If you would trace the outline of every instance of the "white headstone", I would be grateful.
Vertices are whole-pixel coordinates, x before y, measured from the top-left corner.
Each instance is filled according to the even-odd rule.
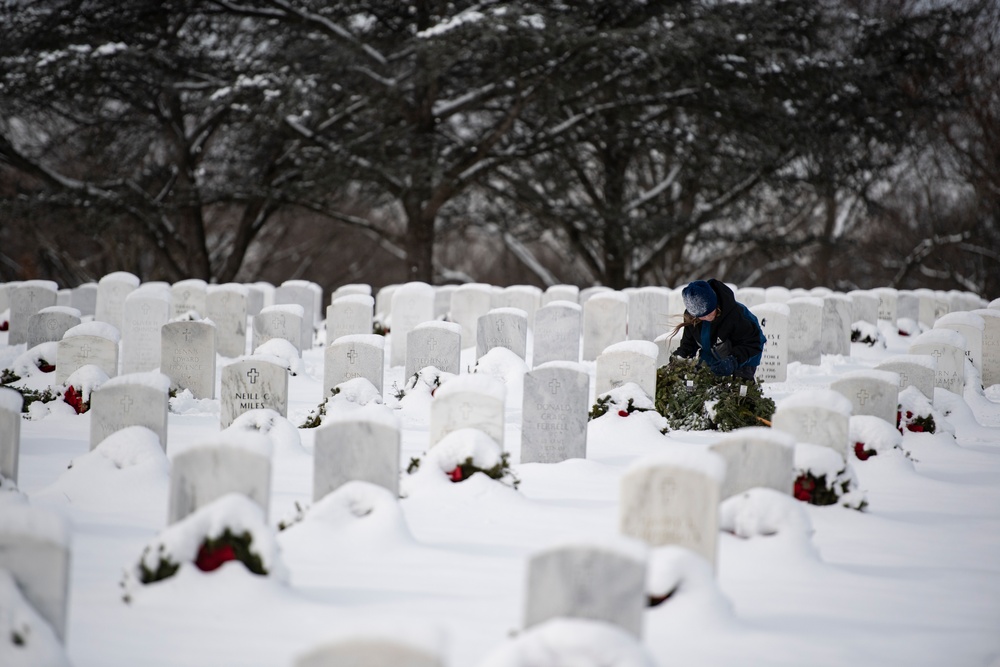
[[[852,322],[863,321],[876,326],[879,317],[880,297],[871,290],[852,290],[847,293],[852,305]]]
[[[229,493],[240,493],[259,505],[266,517],[270,503],[272,464],[272,444],[266,435],[242,430],[221,433],[214,440],[193,446],[174,456],[171,463],[170,490],[168,509],[168,524],[173,524],[200,508]]]
[[[619,626],[634,636],[641,637],[647,597],[645,590],[646,572],[646,550],[644,545],[620,538],[614,542],[587,544],[569,544],[552,547],[532,555],[528,563],[525,596],[524,627],[529,628],[553,618],[579,618],[600,621]]]
[[[274,305],[289,304],[296,304],[302,307],[303,311],[299,342],[296,347],[301,351],[309,350],[312,346],[316,323],[319,317],[322,304],[322,288],[315,282],[304,280],[286,280],[274,290]]]
[[[669,364],[670,358],[675,350],[679,347],[683,333],[679,332],[675,335],[672,335],[672,330],[662,334],[656,338],[655,343],[658,349],[658,353],[656,365],[659,368]]]
[[[580,360],[580,349],[582,326],[582,309],[576,302],[562,301],[551,301],[536,312],[535,322],[532,339],[532,363],[535,367],[551,361],[567,361],[576,362]]]
[[[510,285],[494,293],[492,304],[492,308],[516,308],[525,312],[529,328],[533,327],[535,313],[541,304],[542,292],[540,288],[529,285]]]
[[[794,478],[794,438],[786,432],[761,426],[740,428],[725,434],[710,446],[711,450],[722,457],[726,463],[726,472],[720,495],[722,500],[755,488],[769,488],[788,494],[792,494]]]
[[[222,285],[210,285],[207,292],[206,305],[208,312],[207,317],[215,323],[217,334],[217,351],[220,355],[231,358],[239,357],[246,353],[247,339],[247,287],[232,282]]]
[[[94,320],[109,323],[120,331],[122,327],[122,320],[125,298],[140,285],[140,279],[132,273],[121,271],[107,274],[98,281],[98,288]]]
[[[283,339],[292,344],[301,356],[303,350],[302,345],[303,337],[302,332],[304,327],[308,326],[307,318],[301,305],[293,303],[283,303],[265,307],[253,318],[252,349],[256,350],[259,346],[271,339]]]
[[[287,417],[288,390],[288,373],[285,367],[266,359],[250,356],[225,366],[222,370],[220,393],[220,424],[223,429],[228,428],[238,416],[250,410],[265,409],[276,410],[282,417]]]
[[[98,291],[98,284],[93,282],[81,284],[72,290],[71,301],[71,307],[75,308],[80,311],[82,317],[91,316],[95,316]]]
[[[548,286],[543,293],[541,304],[543,306],[547,305],[554,301],[567,301],[579,304],[579,288],[574,285],[561,284]]]
[[[340,337],[326,347],[324,353],[324,379],[323,388],[324,396],[330,396],[333,388],[342,383],[355,378],[364,378],[370,381],[381,396],[383,389],[383,379],[385,364],[384,359],[385,337],[374,334],[357,334]]]
[[[375,318],[383,322],[390,316],[391,312],[392,299],[395,292],[399,285],[386,285],[377,291],[375,297]]]
[[[984,318],[974,313],[962,311],[963,312],[952,312],[944,314],[937,319],[933,325],[934,329],[949,329],[957,332],[964,336],[966,343],[965,355],[972,363],[976,369],[982,372],[983,342],[986,324]]]
[[[989,308],[991,309],[977,309],[971,312],[983,318],[984,323],[982,353],[982,385],[988,387],[1000,383],[1000,310]]]
[[[478,283],[470,283],[458,286],[452,293],[449,314],[449,319],[462,327],[462,349],[475,346],[477,341],[477,328],[479,318],[489,312],[492,306],[492,290],[489,285]]]
[[[434,320],[434,307],[435,297],[434,288],[426,283],[420,282],[411,282],[399,286],[393,293],[391,305],[390,366],[404,366],[406,361],[406,344],[407,334],[419,324]]]
[[[735,295],[737,302],[744,304],[748,308],[752,309],[756,306],[766,302],[766,289],[759,287],[741,287],[735,291]]]
[[[878,417],[895,426],[898,400],[900,378],[898,374],[891,371],[867,369],[844,373],[831,383],[830,388],[840,393],[852,402],[852,415],[868,415]]]
[[[572,458],[586,458],[590,379],[584,367],[576,362],[553,361],[535,368],[524,375],[523,390],[520,463],[555,463]]]
[[[27,349],[30,349],[42,343],[61,340],[66,331],[81,323],[81,314],[76,308],[61,306],[54,306],[41,309],[29,318],[27,334]]]
[[[496,347],[501,347],[511,350],[524,360],[527,356],[527,314],[523,310],[516,308],[496,308],[481,316],[477,323],[477,348],[476,359],[480,358],[490,350]]]
[[[791,310],[787,303],[762,303],[751,308],[751,312],[755,315],[766,338],[766,342],[762,354],[761,360],[756,373],[757,382],[785,382],[787,378],[787,368],[789,352],[789,322]]]
[[[853,306],[849,297],[841,294],[829,294],[823,297],[823,310],[821,336],[821,352],[825,354],[849,356],[851,349],[851,335],[853,319]]]
[[[344,294],[334,299],[331,305],[326,308],[326,343],[328,344],[342,336],[360,334],[373,334],[374,299],[371,295],[351,294]]]
[[[652,546],[674,545],[686,548],[702,556],[715,566],[718,529],[718,510],[721,486],[725,476],[725,463],[721,456],[707,450],[675,446],[666,448],[661,454],[640,459],[631,465],[620,481],[620,528],[622,534],[642,540]]]
[[[110,435],[129,426],[144,426],[157,434],[161,447],[166,451],[167,437],[169,389],[170,378],[156,371],[122,375],[110,379],[91,393],[90,426],[90,449],[92,450]]]
[[[114,326],[103,322],[92,321],[80,324],[65,332],[57,347],[56,382],[63,385],[73,373],[84,365],[97,365],[109,377],[117,376],[119,353],[119,332]]]
[[[661,334],[668,325],[670,310],[670,290],[666,288],[657,286],[645,286],[629,292],[627,338],[631,340],[639,340],[654,341]]]
[[[659,349],[654,342],[643,340],[630,340],[610,345],[598,356],[596,362],[596,375],[595,394],[599,395],[628,383],[636,383],[650,398],[655,396],[657,362]]]
[[[582,360],[593,361],[609,346],[626,340],[626,332],[628,316],[628,296],[621,292],[608,290],[595,294],[583,304],[583,345]]]
[[[316,430],[314,450],[313,501],[317,501],[349,481],[358,480],[378,485],[397,495],[399,491],[400,459],[400,430],[398,420],[389,408],[375,403],[370,403],[354,411],[334,416]]]
[[[808,443],[829,447],[846,459],[849,445],[849,423],[852,407],[851,401],[838,392],[831,389],[811,389],[787,397],[778,402],[772,418],[772,428],[791,434],[798,443]]]
[[[897,321],[904,319],[912,320],[915,323],[919,321],[920,311],[920,298],[911,290],[897,290]]]
[[[205,281],[200,279],[186,279],[174,283],[171,288],[172,307],[171,312],[171,318],[178,318],[189,312],[193,311],[203,318],[207,316],[207,286]]]
[[[28,339],[29,319],[43,309],[56,306],[58,285],[54,282],[45,280],[29,280],[18,283],[10,292],[10,314],[7,345],[15,345],[26,343]]]
[[[786,303],[793,297],[789,289],[783,286],[772,286],[765,288],[765,302],[780,303]]]
[[[9,479],[16,484],[18,477],[21,414],[23,405],[23,398],[20,392],[6,387],[0,387],[0,476]]]
[[[458,286],[453,284],[434,286],[435,294],[435,300],[434,313],[435,319],[442,320],[448,318],[451,306],[451,301],[452,295]]]
[[[926,327],[932,327],[938,318],[949,312],[950,305],[946,294],[941,292],[925,288],[921,288],[912,291],[918,300],[918,321]]]
[[[432,447],[448,434],[460,429],[471,428],[478,429],[494,440],[502,449],[504,441],[504,410],[506,387],[500,379],[491,376],[480,374],[463,374],[450,379],[437,388],[431,403],[429,447]]]
[[[872,292],[879,298],[878,315],[878,319],[887,321],[894,325],[896,324],[897,316],[897,290],[893,288],[882,287],[873,289]]]
[[[965,364],[966,338],[959,333],[950,329],[931,329],[916,337],[911,343],[909,349],[909,354],[929,355],[935,358],[936,362],[935,386],[962,396],[965,388]]]
[[[70,531],[64,519],[56,513],[37,507],[7,504],[0,513],[0,569],[10,573],[27,601],[48,622],[59,639],[65,641],[67,625],[70,570]],[[4,609],[5,626],[17,620],[7,617],[9,610]],[[13,646],[5,636],[3,640],[5,647]]]
[[[374,634],[370,636],[356,635],[325,643],[297,657],[292,667],[445,667],[446,664],[440,648],[426,645],[426,641],[410,642],[399,636],[399,632],[394,630],[391,637],[388,633]]]
[[[170,313],[169,290],[157,290],[143,286],[129,293],[124,302],[122,313],[121,346],[122,372],[126,374],[150,371],[159,368],[161,363],[161,327],[168,322]]]
[[[603,285],[594,285],[581,289],[578,297],[578,301],[581,306],[585,306],[586,302],[590,300],[594,296],[601,293],[607,293],[615,291],[611,288]],[[624,290],[621,293],[626,294]]]
[[[161,329],[161,370],[170,380],[172,389],[190,390],[194,398],[203,399],[215,399],[216,363],[216,326],[209,321],[179,321],[165,324]]]
[[[404,378],[407,380],[422,369],[431,366],[447,373],[456,374],[460,373],[461,343],[461,326],[454,322],[433,321],[419,324],[407,334],[407,352]]]
[[[364,283],[353,283],[339,286],[331,293],[330,304],[332,305],[339,297],[354,295],[367,296],[372,297],[372,304],[374,308],[374,299],[371,285]]]
[[[797,297],[789,299],[785,304],[789,307],[788,332],[788,363],[797,362],[810,365],[820,365],[822,351],[821,343],[824,305],[823,300],[816,297]],[[850,341],[848,333],[848,346]]]
[[[897,373],[899,380],[897,393],[911,386],[915,387],[929,400],[933,402],[936,371],[936,359],[930,355],[907,355],[894,355],[883,360],[876,364],[875,369]]]

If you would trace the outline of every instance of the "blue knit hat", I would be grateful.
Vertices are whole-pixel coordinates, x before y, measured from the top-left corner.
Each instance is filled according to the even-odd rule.
[[[707,281],[701,280],[697,280],[692,282],[682,290],[682,297],[687,311],[694,317],[702,317],[714,311],[717,306],[718,300],[715,292]]]

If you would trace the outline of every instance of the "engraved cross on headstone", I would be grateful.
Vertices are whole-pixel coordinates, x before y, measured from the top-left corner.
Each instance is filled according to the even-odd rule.
[[[132,404],[135,401],[129,396],[127,395],[122,398],[121,402],[122,408],[125,413],[128,413]]]
[[[623,377],[627,375],[630,370],[630,364],[623,361],[620,365],[621,374]]]
[[[558,391],[562,384],[557,380],[553,378],[548,384],[551,394],[555,395]]]
[[[190,338],[192,334],[192,333],[191,329],[186,327],[182,332],[181,332],[184,337],[185,342],[190,342]]]
[[[259,373],[255,368],[251,368],[246,374],[250,381],[250,384],[255,384],[258,377]]]
[[[867,400],[871,395],[867,390],[861,389],[856,395],[860,402],[860,406],[864,406]]]
[[[90,354],[92,349],[89,343],[84,345],[80,349],[81,357],[85,359],[90,357]]]
[[[808,415],[803,422],[804,427],[807,434],[811,434],[815,431],[818,421],[816,417],[812,415]]]
[[[472,408],[471,404],[467,402],[461,404],[462,415],[462,419],[466,420],[470,417]]]
[[[905,373],[900,373],[899,375],[900,379],[899,388],[903,388],[907,387],[909,383],[908,382],[907,374]]]
[[[358,354],[354,348],[352,348],[347,352],[347,356],[351,365],[355,364]]]

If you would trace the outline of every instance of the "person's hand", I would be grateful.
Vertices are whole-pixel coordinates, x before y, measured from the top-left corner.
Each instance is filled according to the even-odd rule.
[[[728,376],[733,374],[737,368],[738,364],[734,356],[731,355],[708,364],[710,368],[715,375],[722,376]]]

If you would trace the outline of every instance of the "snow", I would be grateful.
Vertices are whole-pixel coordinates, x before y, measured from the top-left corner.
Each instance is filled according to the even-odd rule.
[[[939,327],[951,325],[956,325],[965,326],[982,331],[985,329],[985,324],[982,318],[978,315],[971,312],[952,312],[943,315],[935,321],[935,327]]]
[[[436,329],[440,329],[457,334],[461,334],[462,329],[461,325],[457,323],[438,320],[432,320],[434,321],[423,322],[415,326],[414,330],[427,328]]]
[[[350,334],[341,336],[336,339],[336,344],[365,344],[384,349],[385,347],[385,337],[377,334]]]
[[[392,394],[405,380],[402,367],[386,367],[383,396],[366,379],[351,380],[328,402],[328,420],[363,418],[400,424],[403,498],[371,484],[353,481],[313,503],[311,457],[316,430],[295,427],[299,418],[322,402],[322,347],[302,351],[303,371],[289,379],[289,418],[268,410],[248,412],[219,432],[219,399],[172,398],[165,455],[150,431],[137,426],[115,434],[89,451],[89,417],[56,400],[40,419],[22,421],[18,489],[7,479],[0,486],[0,526],[27,509],[61,517],[58,526],[24,520],[30,530],[53,530],[72,551],[66,645],[32,624],[33,643],[12,653],[8,630],[32,613],[0,567],[0,666],[71,664],[77,667],[185,665],[286,665],[332,641],[386,638],[444,656],[443,664],[458,667],[709,665],[762,667],[776,665],[994,665],[1000,650],[1000,385],[979,389],[971,370],[964,395],[936,390],[933,403],[912,387],[899,392],[902,409],[934,417],[937,433],[900,431],[876,417],[851,415],[849,461],[827,448],[796,442],[795,465],[831,479],[852,478],[869,503],[864,513],[838,505],[816,507],[771,490],[753,489],[721,502],[716,569],[692,551],[670,546],[647,548],[647,593],[667,600],[646,610],[641,640],[593,620],[555,619],[528,629],[521,627],[525,563],[536,552],[566,544],[602,545],[618,540],[620,478],[633,466],[678,456],[719,472],[704,449],[728,436],[715,432],[660,432],[658,413],[612,411],[588,423],[587,457],[554,464],[520,464],[520,380],[528,366],[508,350],[497,348],[475,363],[474,350],[464,350],[459,376],[426,371],[401,400]],[[217,442],[258,448],[273,461],[271,504],[266,514],[249,502],[208,506],[168,529],[169,459],[193,447]],[[145,586],[121,573],[133,572],[146,546],[189,557],[205,531],[227,522],[251,527],[255,540],[288,576],[255,576],[236,562],[202,573],[187,560],[173,578]],[[763,385],[779,407],[801,405],[850,413],[849,400],[828,389],[831,382],[893,358],[933,365],[926,355],[908,355],[913,339],[887,327],[884,349],[868,349],[862,357],[825,355],[818,366],[790,363],[786,382]],[[430,403],[439,395],[472,390],[506,400],[504,450],[480,431],[454,432],[428,451]],[[483,465],[496,461],[506,451],[518,488],[479,474],[454,484],[444,468],[470,453]],[[653,405],[634,384],[608,392],[617,402]],[[69,382],[94,386],[109,380],[95,367],[83,367]],[[0,336],[3,367],[26,352]],[[852,451],[856,440],[878,454],[859,461]],[[596,372],[594,363],[551,362],[556,366]],[[424,459],[413,475],[404,468],[416,456]],[[434,374],[443,382],[431,398]],[[451,322],[421,324],[455,329]]]
[[[60,306],[51,306],[43,308],[38,311],[39,314],[48,313],[58,313],[78,318],[81,318],[81,313],[78,309],[67,306]]]
[[[278,304],[263,307],[260,312],[262,314],[270,313],[274,312],[295,315],[301,318],[305,316],[305,311],[302,305],[296,304]]]
[[[607,289],[596,292],[589,299],[615,301],[628,303],[629,298],[627,294],[621,291],[605,290]]]
[[[912,340],[912,345],[938,345],[947,344],[964,350],[966,347],[966,338],[955,330],[943,329],[931,329],[920,334]]]
[[[490,310],[488,314],[498,315],[503,314],[512,315],[525,318],[528,316],[526,311],[522,309],[514,307],[498,307]]]
[[[63,339],[79,336],[93,336],[106,339],[116,343],[120,343],[120,333],[118,329],[112,325],[108,323],[97,321],[91,321],[89,322],[84,322],[69,329],[63,334]]]
[[[658,453],[641,458],[630,465],[629,472],[637,470],[665,466],[675,467],[697,472],[717,481],[721,484],[724,479],[726,466],[725,461],[720,455],[699,447],[672,447]]]
[[[547,303],[546,306],[557,306],[561,308],[567,308],[582,311],[582,306],[577,303],[565,300],[557,299]]]
[[[129,272],[123,271],[117,271],[105,275],[99,280],[98,285],[111,282],[125,282],[137,288],[140,284],[140,279],[135,275]]]
[[[70,663],[64,650],[50,624],[42,618],[32,605],[27,602],[14,579],[8,571],[0,567],[0,637],[13,640],[16,636],[21,643],[16,650],[0,651],[4,667],[70,667]]]
[[[5,506],[0,516],[0,534],[17,535],[22,539],[31,539],[69,548],[71,537],[69,527],[66,520],[59,514],[42,508],[24,505]]]
[[[89,401],[91,392],[106,383],[109,379],[105,371],[100,366],[89,364],[80,367],[67,377],[66,384],[67,387],[71,386],[79,389],[82,400],[85,402]]]
[[[936,361],[934,357],[930,355],[920,354],[897,354],[885,358],[883,361],[887,361],[903,363],[909,363],[921,366],[933,371],[936,370]]]
[[[132,373],[116,376],[107,380],[103,385],[104,388],[108,388],[122,386],[141,386],[151,388],[160,391],[164,393],[168,393],[170,388],[170,380],[168,376],[157,371],[151,371],[147,372],[142,372]]]
[[[27,280],[20,283],[18,286],[23,288],[32,287],[41,288],[56,292],[58,291],[58,285],[56,282],[48,280]]]
[[[618,352],[628,352],[649,357],[655,360],[658,356],[659,352],[659,348],[654,342],[642,340],[627,340],[613,344],[603,349],[603,354]]]
[[[332,302],[332,304],[347,304],[352,303],[367,306],[374,307],[374,297],[369,295],[355,294],[347,294],[336,298]]]
[[[217,285],[211,284],[207,286],[207,293],[210,294],[222,292],[233,292],[247,297],[249,293],[247,286],[236,283],[225,283],[227,284]]]
[[[23,405],[23,398],[20,393],[12,389],[4,387],[0,387],[0,410],[3,410],[14,413],[20,413]]]

